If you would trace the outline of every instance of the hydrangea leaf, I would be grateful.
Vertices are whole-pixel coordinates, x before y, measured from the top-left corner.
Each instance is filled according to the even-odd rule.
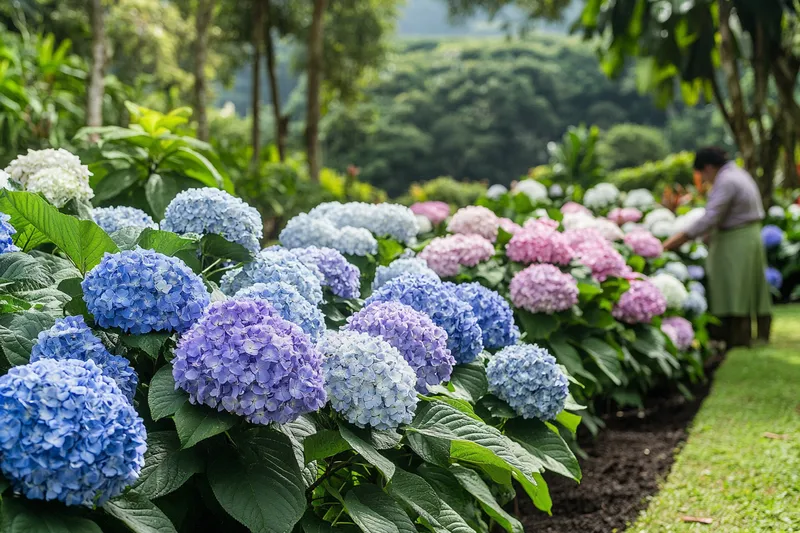
[[[607,343],[600,339],[594,337],[590,337],[581,342],[580,347],[584,349],[605,375],[609,377],[614,384],[618,386],[622,384],[622,380],[624,373],[622,369],[621,362],[615,349]]]
[[[577,460],[567,444],[555,429],[543,422],[536,420],[525,420],[517,419],[508,422],[505,427],[505,433],[542,462],[547,469],[577,481],[581,480],[581,471]]]
[[[60,533],[102,533],[101,529],[95,522],[81,517],[68,515],[26,500],[17,500],[5,499],[0,506],[0,523],[3,533],[31,533],[35,532]]]
[[[303,442],[304,454],[306,464],[310,462],[329,458],[344,451],[351,449],[350,444],[342,437],[338,431],[332,430],[322,430],[305,438]]]
[[[476,498],[486,513],[490,516],[502,527],[507,531],[511,533],[525,533],[522,524],[512,516],[505,512],[502,507],[496,500],[490,489],[477,473],[469,469],[459,465],[452,465],[450,471],[458,480],[462,487]]]
[[[109,237],[116,243],[120,250],[130,250],[136,247],[141,234],[145,228],[135,227],[126,227],[114,232]]]
[[[176,390],[175,383],[172,373],[172,369],[171,365],[165,365],[160,368],[153,377],[150,383],[148,395],[148,403],[150,410],[152,419],[156,421],[168,416],[174,415],[188,400],[188,396],[183,390]]]
[[[153,503],[143,495],[130,491],[123,495],[106,503],[103,507],[106,512],[121,521],[135,533],[177,533],[175,528],[167,516]]]
[[[549,338],[559,327],[559,320],[555,316],[542,313],[533,314],[525,310],[517,309],[517,316],[520,322],[521,328],[526,334],[526,341],[544,340]]]
[[[54,281],[45,265],[43,265],[35,258],[22,252],[12,252],[8,253],[0,254],[0,279],[4,285],[2,290],[5,292],[14,292],[24,290],[40,289],[51,285]]]
[[[304,486],[300,470],[295,460],[292,446],[287,436],[273,431],[260,431],[257,437],[249,439],[242,446],[246,455],[241,456],[225,455],[211,462],[208,471],[208,479],[214,494],[221,506],[234,518],[254,533],[282,533],[291,530],[301,518],[306,508]]]
[[[28,363],[32,349],[35,344],[39,333],[53,326],[55,320],[50,314],[31,310],[16,314],[0,315],[0,347],[10,365],[16,366]]]
[[[206,407],[193,405],[187,402],[182,405],[174,415],[175,424],[183,449],[189,448],[206,439],[213,437],[230,429],[236,424],[237,418],[231,414],[216,411]]]
[[[92,186],[95,194],[93,200],[96,205],[113,198],[119,195],[145,176],[138,171],[140,167],[132,165],[109,172],[102,180]]]
[[[440,499],[431,486],[420,476],[400,469],[396,469],[395,475],[387,486],[387,492],[406,507],[411,509],[431,524],[438,524],[442,508]]]
[[[180,488],[192,475],[202,472],[204,468],[203,458],[193,449],[180,450],[180,442],[176,433],[171,431],[150,432],[147,439],[148,448],[145,454],[145,465],[142,469],[139,479],[133,489],[151,499],[155,499],[166,495]]]
[[[71,315],[79,315],[83,316],[87,324],[94,324],[93,316],[89,312],[86,304],[83,298],[83,290],[81,284],[83,278],[77,277],[62,280],[58,286],[59,290],[70,297],[70,300],[65,304],[64,308],[65,312]]]
[[[373,445],[369,443],[369,438],[365,431],[350,427],[343,423],[339,423],[339,430],[342,438],[346,441],[365,459],[374,466],[389,480],[391,480],[396,470],[394,463],[378,452]]]
[[[480,362],[471,362],[473,363],[457,365],[453,370],[450,381],[456,395],[474,403],[486,394],[488,390],[488,382],[484,365]]]
[[[364,533],[416,533],[416,529],[412,521],[398,504],[378,486],[369,484],[362,484],[349,491],[345,497],[345,507],[349,515]]]
[[[200,249],[203,256],[228,259],[238,262],[246,262],[252,260],[252,253],[240,244],[228,241],[224,237],[214,234],[204,235],[200,242]]]
[[[171,335],[167,333],[149,333],[144,335],[121,335],[120,339],[122,343],[131,348],[135,348],[141,350],[154,359],[157,359],[162,348],[169,339]]]
[[[195,240],[177,235],[173,233],[165,231],[148,228],[142,231],[137,240],[137,245],[143,248],[150,249],[168,256],[176,256],[180,251],[196,249],[197,245]]]
[[[550,352],[554,355],[559,363],[564,365],[571,375],[578,374],[585,370],[580,355],[576,349],[568,343],[566,337],[562,334],[557,334],[550,337],[547,344],[550,348]]]

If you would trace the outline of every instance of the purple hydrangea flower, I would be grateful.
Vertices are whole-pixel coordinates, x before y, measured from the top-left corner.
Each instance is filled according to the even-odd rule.
[[[290,251],[295,257],[308,266],[316,267],[323,275],[323,287],[329,287],[332,293],[337,296],[348,299],[357,298],[360,294],[360,271],[356,266],[348,262],[346,258],[338,251],[332,248],[313,247],[295,248]]]
[[[774,249],[781,245],[784,238],[783,231],[778,227],[774,225],[765,225],[761,231],[762,241],[766,249]]]
[[[135,482],[143,466],[147,435],[142,420],[111,378],[106,376],[93,361],[42,359],[30,364],[14,367],[0,378],[0,471],[11,483],[15,491],[30,499],[59,501],[69,506],[99,506],[122,493],[125,488]]]
[[[704,285],[698,281],[690,281],[688,284],[688,288],[690,292],[695,292],[700,294],[704,296],[706,295],[706,290]]]
[[[630,247],[634,253],[646,258],[658,258],[663,252],[663,246],[660,240],[646,230],[641,229],[632,231],[624,236],[624,243]]]
[[[470,305],[482,331],[483,348],[493,350],[514,344],[519,340],[520,332],[514,321],[514,315],[508,303],[500,294],[481,285],[477,282],[456,285],[451,283],[447,283],[455,292],[456,296]]]
[[[692,346],[695,336],[693,327],[690,321],[682,317],[669,317],[662,321],[661,330],[667,335],[678,350],[683,351],[687,350]]]
[[[460,300],[451,287],[429,277],[405,275],[390,281],[374,292],[366,301],[367,305],[376,302],[397,301],[429,315],[433,322],[444,329],[448,336],[448,347],[457,363],[467,363],[473,361],[483,348],[481,328],[469,304]]]
[[[273,306],[263,299],[240,299],[215,302],[209,306],[203,316],[178,342],[173,361],[173,375],[176,385],[187,392],[192,403],[205,405],[242,416],[254,424],[287,423],[306,413],[313,412],[324,406],[326,399],[319,352],[298,326],[283,319]]]
[[[660,290],[648,280],[631,280],[629,289],[622,295],[612,311],[612,315],[619,320],[629,324],[650,323],[652,319],[665,313],[667,306],[667,301]]]
[[[702,280],[705,276],[705,271],[703,267],[698,265],[688,265],[687,268],[690,280]]]
[[[99,326],[105,328],[117,327],[132,334],[144,334],[153,331],[184,331],[202,315],[203,310],[209,303],[210,297],[201,278],[195,274],[179,259],[150,250],[136,249],[113,254],[106,253],[100,263],[87,273],[82,283],[83,297],[88,309]]]
[[[506,250],[509,260],[526,264],[533,263],[545,263],[566,265],[574,258],[574,252],[565,235],[557,230],[557,222],[555,227],[546,220],[529,220],[525,225],[522,231],[518,231],[506,245]]]
[[[31,354],[30,363],[43,359],[63,360],[70,359],[75,359],[83,361],[91,360],[100,368],[104,375],[114,380],[123,394],[129,401],[133,400],[138,382],[138,377],[126,358],[110,354],[99,338],[95,336],[85,323],[83,316],[71,316],[57,320],[50,329],[40,332]]]
[[[767,267],[765,271],[765,275],[769,285],[777,289],[781,289],[783,282],[783,278],[781,273],[779,270],[772,267]]]
[[[571,275],[560,271],[558,267],[548,264],[536,264],[528,267],[515,275],[510,284],[509,288],[512,302],[516,307],[524,309],[532,313],[542,313],[551,314],[569,309],[578,303],[579,290],[577,284],[577,280]]]

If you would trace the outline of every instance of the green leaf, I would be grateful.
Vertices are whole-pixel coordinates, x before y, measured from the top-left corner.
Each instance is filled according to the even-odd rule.
[[[150,382],[148,396],[148,403],[150,410],[151,418],[155,421],[175,414],[188,400],[188,396],[183,390],[176,390],[175,384],[172,372],[172,366],[168,364],[161,367],[155,374]]]
[[[137,227],[126,227],[118,230],[110,235],[111,239],[116,243],[120,250],[130,250],[135,249],[138,245],[138,241],[141,234],[145,228]]]
[[[570,374],[577,375],[585,370],[580,355],[576,349],[566,341],[566,337],[562,334],[552,335],[548,341],[551,352],[556,358],[558,362],[566,367]]]
[[[395,448],[400,444],[402,437],[396,430],[382,430],[370,429],[370,442],[379,450],[383,450]]]
[[[171,336],[171,334],[165,333],[151,333],[143,335],[120,335],[120,339],[123,344],[129,347],[141,350],[154,359],[157,359],[161,350]]]
[[[89,312],[86,304],[83,298],[83,290],[81,284],[83,279],[79,277],[65,279],[58,284],[58,290],[69,296],[70,300],[64,305],[64,311],[70,315],[77,316],[83,316],[86,320],[87,324],[92,324],[94,319]]]
[[[16,242],[20,239],[31,239],[21,247],[25,251],[31,249],[30,242],[52,242],[70,258],[78,269],[83,274],[98,264],[106,252],[114,253],[119,251],[116,245],[106,233],[94,222],[87,220],[80,220],[61,213],[39,196],[33,193],[5,191],[0,199],[0,211],[11,216],[11,223],[18,231]],[[43,237],[36,236],[36,232]]]
[[[605,342],[595,337],[590,337],[583,340],[580,345],[589,355],[602,372],[608,376],[616,386],[622,385],[622,378],[624,374],[617,351],[611,346]]]
[[[393,478],[386,488],[388,493],[401,503],[415,512],[430,523],[437,523],[441,512],[441,504],[440,499],[432,487],[420,476],[397,468]]]
[[[166,208],[171,201],[181,190],[181,188],[176,179],[167,175],[152,174],[148,179],[145,185],[145,195],[149,205],[158,220],[163,219]]]
[[[579,282],[578,284],[579,294],[580,298],[581,296],[582,301],[587,302],[591,300],[595,297],[603,293],[603,289],[599,286],[593,283],[583,282]]]
[[[304,514],[306,507],[306,501],[303,481],[289,438],[284,434],[272,431],[260,431],[257,436],[241,443],[243,452],[242,456],[224,455],[210,462],[208,470],[208,481],[218,502],[230,515],[254,533],[284,533],[291,531]]]
[[[335,533],[331,523],[326,522],[315,515],[310,508],[303,516],[301,523],[304,533]]]
[[[339,430],[342,438],[368,462],[379,470],[387,480],[391,480],[395,472],[395,467],[394,463],[379,453],[369,441],[369,437],[364,430],[350,427],[344,423],[339,423]]]
[[[54,281],[46,266],[42,264],[35,258],[23,252],[8,253],[0,254],[0,279],[3,283],[10,282],[10,285],[5,285],[2,289],[3,292],[12,292],[39,289],[52,285]]]
[[[581,421],[581,417],[572,413],[565,411],[563,411],[556,416],[556,421],[563,426],[573,434],[577,431],[578,425],[579,427]]]
[[[233,427],[238,420],[235,416],[224,412],[220,412],[204,406],[193,405],[187,402],[183,404],[173,416],[178,434],[183,449],[189,448],[202,441],[224,432]]]
[[[378,238],[378,254],[379,264],[385,266],[389,264],[401,255],[405,247],[395,240],[394,239]]]
[[[129,166],[120,169],[116,169],[110,172],[98,183],[93,185],[93,189],[95,194],[93,201],[94,205],[99,205],[103,202],[112,199],[120,194],[144,177],[137,167],[133,166]]]
[[[150,249],[168,256],[174,256],[180,252],[186,250],[192,250],[196,249],[197,245],[196,241],[170,232],[159,230],[155,230],[151,228],[146,228],[141,233],[138,239],[137,243],[141,248]]]
[[[459,465],[452,465],[449,470],[458,480],[462,487],[475,497],[481,506],[488,515],[507,531],[511,533],[525,533],[522,524],[515,518],[507,513],[497,501],[494,496],[491,490],[476,472]]]
[[[508,422],[504,429],[506,435],[520,444],[530,453],[539,459],[547,469],[577,481],[581,480],[581,471],[577,460],[567,444],[555,429],[538,420],[526,420],[516,419]]]
[[[515,418],[519,415],[503,400],[493,395],[488,395],[481,399],[478,405],[488,411],[493,417],[510,419]]]
[[[147,441],[147,450],[145,454],[145,464],[133,489],[152,500],[166,495],[178,489],[195,474],[204,471],[204,462],[201,456],[194,449],[180,450],[180,442],[176,433],[172,431],[148,432]]]
[[[555,316],[542,313],[533,314],[525,310],[517,309],[516,311],[521,328],[526,334],[526,341],[530,342],[538,340],[544,340],[549,338],[559,327],[559,319]]]
[[[253,259],[250,251],[240,244],[231,242],[219,235],[213,234],[203,236],[200,242],[200,249],[203,256],[210,257],[228,259],[238,262],[248,262]]]
[[[306,464],[317,460],[327,459],[337,454],[345,451],[351,449],[350,443],[343,439],[339,432],[334,430],[322,430],[317,433],[310,435],[303,440],[304,456]]]
[[[345,508],[352,519],[361,529],[365,533],[416,533],[416,529],[412,521],[399,505],[378,486],[369,484],[362,484],[350,490],[345,497]]]
[[[107,513],[121,521],[135,533],[177,533],[168,517],[153,503],[143,495],[130,491],[106,503],[103,508]]]
[[[445,396],[437,396],[428,398],[431,401],[436,401],[445,403],[455,408],[474,419],[482,422],[481,417],[477,415],[472,405],[467,401],[462,399]]]
[[[0,498],[0,532],[5,533],[102,533],[100,527],[91,520],[67,514],[57,507],[44,505],[40,503],[22,499],[18,500],[8,499],[4,501]]]
[[[437,523],[430,523],[422,518],[422,521],[436,533],[476,533],[474,529],[466,522],[463,517],[445,502],[440,502],[441,509]]]
[[[478,361],[467,364],[458,365],[453,369],[449,383],[454,387],[454,391],[457,395],[471,402],[476,402],[488,392],[488,384],[485,367],[481,362]]]
[[[54,325],[55,319],[49,314],[37,311],[25,311],[21,313],[0,315],[0,346],[8,362],[13,366],[23,365],[28,363],[33,347],[36,343],[38,334]]]

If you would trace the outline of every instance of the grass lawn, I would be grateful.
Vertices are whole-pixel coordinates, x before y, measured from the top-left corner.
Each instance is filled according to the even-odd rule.
[[[681,532],[800,532],[800,306],[778,308],[771,347],[732,351],[716,374],[712,390],[693,423],[687,443],[680,453],[661,491],[654,496],[647,510],[630,530],[640,533]],[[682,522],[686,516],[712,519],[710,524]],[[764,433],[769,433],[780,438],[766,438]]]

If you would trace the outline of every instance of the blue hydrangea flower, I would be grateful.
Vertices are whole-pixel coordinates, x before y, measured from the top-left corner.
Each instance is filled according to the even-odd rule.
[[[311,246],[313,247],[297,248],[293,249],[291,253],[307,266],[313,266],[320,270],[323,277],[323,286],[329,288],[334,295],[347,299],[356,298],[360,295],[360,271],[356,266],[348,262],[340,252],[332,248]]]
[[[321,281],[323,274],[315,267],[310,267],[300,261],[287,250],[274,248],[261,251],[255,256],[254,260],[237,269],[227,272],[222,278],[220,288],[224,294],[233,295],[243,289],[258,283],[283,282],[293,286],[299,293],[313,305],[318,306],[322,301],[323,297]]]
[[[689,291],[698,293],[704,296],[706,295],[706,291],[705,286],[701,283],[697,281],[690,281],[688,285]]]
[[[780,271],[772,267],[767,267],[765,271],[765,275],[769,285],[777,289],[781,289],[783,281],[782,275]]]
[[[371,295],[366,301],[367,305],[376,302],[396,301],[408,305],[416,310],[427,314],[435,324],[443,328],[448,334],[448,348],[458,364],[472,362],[483,348],[481,328],[469,304],[460,300],[451,287],[429,277],[406,275],[389,281]]]
[[[321,218],[330,221],[332,225],[340,229],[347,227],[363,228],[380,237],[389,237],[405,243],[415,242],[419,229],[418,223],[414,214],[410,209],[402,205],[386,203],[374,204],[359,202],[352,202],[343,204],[338,202],[321,203],[307,214],[313,218]]]
[[[0,212],[0,254],[21,251],[13,242],[12,236],[16,233],[16,229],[9,223],[11,217],[8,215]]]
[[[378,249],[377,241],[369,231],[362,228],[346,227],[339,230],[337,241],[331,246],[344,254],[356,256],[364,256],[377,253]]]
[[[106,233],[111,234],[121,229],[129,227],[136,228],[149,228],[156,229],[159,227],[148,214],[141,210],[133,207],[123,206],[116,206],[118,207],[96,208],[92,210],[92,216],[94,220]]]
[[[133,334],[144,334],[153,331],[184,331],[202,315],[203,310],[209,303],[210,297],[201,278],[195,274],[180,260],[151,250],[137,249],[113,254],[106,253],[100,263],[87,273],[81,285],[84,293],[83,297],[88,309],[99,326],[103,328],[116,327]]]
[[[142,420],[111,378],[107,377],[93,361],[43,359],[26,365],[14,367],[0,379],[0,469],[16,491],[30,499],[59,501],[67,505],[99,506],[120,494],[137,479],[143,466],[147,435]]]
[[[359,256],[377,253],[377,240],[367,229],[350,227],[338,228],[325,218],[312,217],[308,214],[300,214],[290,220],[280,234],[279,239],[282,245],[290,249],[311,247],[311,246],[332,248],[344,254]]]
[[[701,266],[695,265],[687,266],[688,273],[691,280],[702,280],[705,276],[705,269]]]
[[[457,285],[448,283],[454,289],[456,296],[470,305],[477,319],[482,332],[483,345],[485,349],[496,349],[515,344],[519,340],[520,332],[514,321],[513,311],[506,300],[500,294],[477,283],[470,283]]]
[[[783,232],[780,228],[774,225],[765,225],[761,231],[762,241],[766,249],[774,249],[781,245],[784,237]]]
[[[664,266],[658,273],[666,273],[672,276],[682,282],[687,282],[690,278],[690,273],[686,265],[677,261],[673,261],[666,264]]]
[[[398,350],[381,338],[351,331],[328,332],[318,346],[326,356],[323,363],[325,386],[332,408],[341,414],[350,422],[362,428],[369,426],[379,430],[389,430],[411,422],[418,402],[415,386],[418,378]]]
[[[242,416],[253,424],[288,423],[303,414],[316,411],[324,406],[326,401],[320,355],[308,337],[298,326],[287,321],[264,299],[243,299],[213,302],[203,316],[178,342],[173,361],[173,375],[176,385],[188,393],[192,404],[201,404]]]
[[[240,244],[255,254],[260,248],[260,240],[263,235],[263,223],[258,211],[241,200],[220,189],[212,188],[196,188],[183,191],[177,195],[166,208],[162,229],[176,233],[218,234],[229,241]]]
[[[138,377],[126,358],[110,354],[99,338],[95,336],[85,323],[83,316],[71,316],[58,320],[50,329],[40,332],[31,353],[30,362],[35,362],[41,359],[52,359],[56,360],[75,359],[83,361],[91,360],[100,368],[104,375],[114,380],[123,394],[129,401],[133,400],[138,382]]]
[[[417,375],[416,388],[422,394],[428,393],[428,385],[436,385],[449,380],[455,361],[447,347],[447,333],[433,322],[427,315],[401,303],[393,302],[379,302],[368,305],[349,318],[345,329],[380,337],[397,349]]]
[[[686,314],[690,316],[697,316],[701,315],[707,311],[708,307],[707,301],[704,295],[694,291],[690,291],[688,296],[683,305],[683,309]]]
[[[293,286],[283,282],[272,282],[268,283],[258,283],[237,292],[234,298],[260,298],[268,301],[285,320],[297,325],[315,342],[325,330],[325,318],[319,308],[313,305],[300,294]]]
[[[568,380],[557,364],[556,359],[546,350],[536,345],[521,344],[507,347],[497,353],[487,364],[487,376],[490,392],[507,402],[517,414],[526,419],[552,420],[564,409],[568,393]]]
[[[378,266],[375,275],[372,285],[373,291],[381,287],[390,280],[406,274],[426,276],[438,280],[441,278],[428,266],[426,261],[422,259],[414,257],[395,259],[389,266]]]

